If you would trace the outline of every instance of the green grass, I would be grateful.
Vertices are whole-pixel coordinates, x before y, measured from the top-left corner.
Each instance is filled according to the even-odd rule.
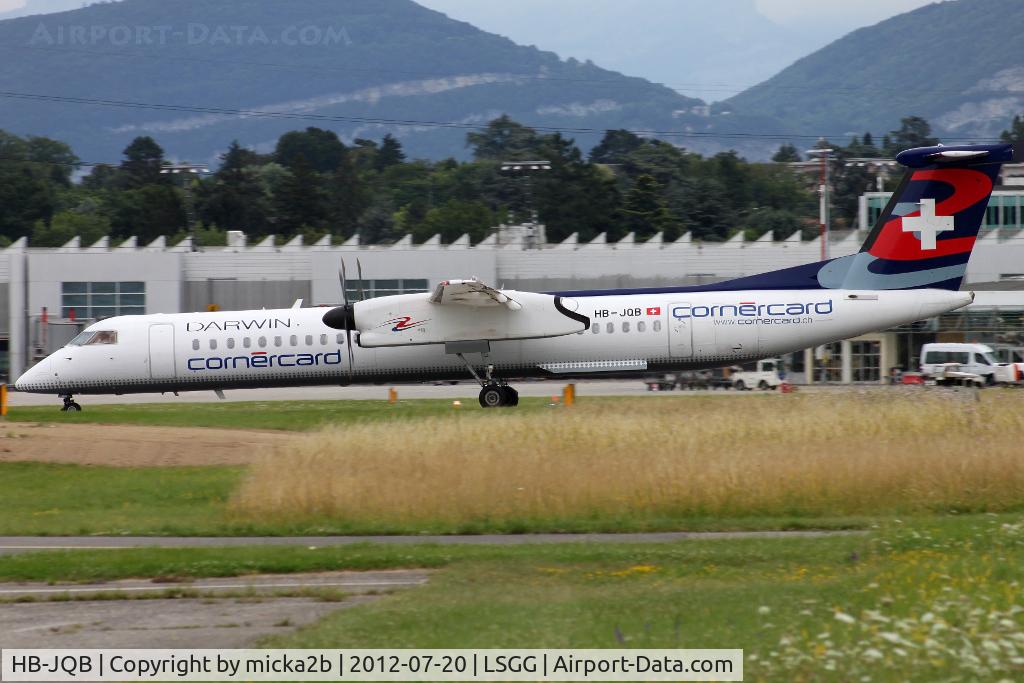
[[[262,429],[296,431],[309,431],[328,425],[343,425],[357,422],[408,419],[451,414],[454,409],[451,400],[431,399],[401,401],[393,405],[383,400],[240,402],[88,405],[87,397],[83,402],[83,413],[61,413],[56,402],[54,406],[13,407],[6,418],[8,422],[22,422],[68,424],[118,424],[177,427],[203,427],[237,429]],[[524,398],[518,410],[529,412],[546,409],[548,399]],[[482,411],[475,399],[462,399],[461,411]]]
[[[586,544],[511,546],[364,545],[326,548],[265,547],[61,552],[0,557],[0,577],[9,580],[97,580],[144,576],[223,576],[248,573],[427,567],[435,570],[426,586],[394,593],[372,603],[336,612],[312,626],[260,643],[271,647],[446,647],[641,647],[744,648],[747,681],[856,681],[869,674],[871,681],[1019,680],[1024,634],[1024,519],[1019,514],[933,517],[889,522],[869,535],[819,538],[699,540],[665,544]]]
[[[512,520],[500,524],[483,521],[461,524],[427,520],[403,523],[362,521],[328,518],[286,522],[259,522],[233,514],[227,503],[245,472],[245,467],[218,467],[130,468],[17,462],[0,464],[0,499],[4,508],[0,518],[0,535],[157,535],[236,536],[492,533],[761,529],[860,528],[870,522],[866,517],[755,517],[731,519],[705,516],[682,519],[595,515],[588,518]]]
[[[118,535],[139,533],[168,535],[185,534],[213,534],[225,529],[224,512],[227,500],[244,472],[240,467],[125,468],[64,465],[26,462],[0,463],[0,535]]]

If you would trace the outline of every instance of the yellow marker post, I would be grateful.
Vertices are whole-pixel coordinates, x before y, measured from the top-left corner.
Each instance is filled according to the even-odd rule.
[[[565,388],[563,392],[563,401],[564,405],[569,406],[573,406],[575,402],[575,384],[568,384]]]
[[[394,404],[398,402],[398,391],[394,388],[390,388],[388,394],[388,400],[389,404]]]
[[[0,417],[6,417],[8,412],[8,392],[6,384],[0,384]]]

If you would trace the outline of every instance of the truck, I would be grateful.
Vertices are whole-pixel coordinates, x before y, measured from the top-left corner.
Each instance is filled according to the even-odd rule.
[[[728,383],[727,388],[733,388],[738,391],[758,389],[763,390],[773,390],[779,387],[783,382],[780,372],[782,368],[782,360],[777,358],[769,358],[741,366],[733,366],[725,378]]]

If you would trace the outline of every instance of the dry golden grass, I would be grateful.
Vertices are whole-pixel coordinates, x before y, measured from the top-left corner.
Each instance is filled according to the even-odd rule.
[[[972,395],[919,391],[914,392],[621,400],[538,413],[478,412],[404,422],[362,424],[303,436],[253,467],[231,505],[240,516],[259,521],[331,518],[351,523],[495,523],[523,520],[624,519],[726,516],[829,516],[945,510],[998,511],[1024,505],[1024,392],[988,391],[976,402]]]

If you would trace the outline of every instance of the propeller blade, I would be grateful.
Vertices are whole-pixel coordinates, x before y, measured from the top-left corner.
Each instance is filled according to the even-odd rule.
[[[365,300],[365,294],[363,286],[363,276],[362,272],[361,263],[357,257],[357,269],[359,281],[359,300],[361,301]]]
[[[340,261],[341,267],[339,271],[339,276],[342,292],[342,299],[344,304],[348,304],[347,295],[347,284],[346,267],[343,257]]]

